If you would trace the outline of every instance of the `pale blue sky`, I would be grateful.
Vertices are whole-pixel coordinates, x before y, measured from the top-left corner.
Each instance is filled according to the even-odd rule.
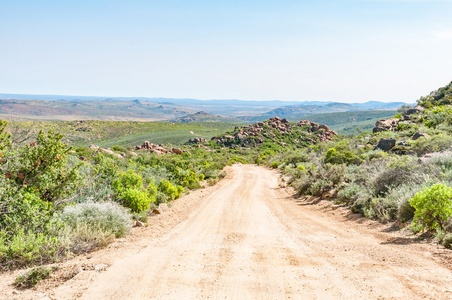
[[[379,0],[319,1],[262,0],[258,1],[178,1],[174,0],[146,1],[100,1],[0,0],[0,93],[167,97],[208,99],[303,100],[325,100],[349,102],[378,101],[414,101],[420,96],[452,81],[452,1]]]

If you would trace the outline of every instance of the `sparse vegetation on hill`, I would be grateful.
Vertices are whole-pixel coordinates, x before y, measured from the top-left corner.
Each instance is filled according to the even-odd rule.
[[[290,178],[289,182],[301,196],[305,194],[334,199],[349,205],[354,212],[360,213],[368,217],[388,221],[398,220],[401,224],[408,223],[414,219],[413,230],[424,229],[437,234],[440,241],[444,236],[444,232],[452,232],[452,223],[450,217],[450,204],[448,196],[449,190],[452,185],[451,135],[452,129],[452,109],[447,102],[450,85],[418,100],[423,105],[412,108],[402,107],[399,114],[390,119],[377,121],[372,132],[364,132],[356,136],[339,139],[331,143],[323,143],[299,149],[281,152],[266,161],[268,165],[279,168]]]
[[[172,120],[172,122],[179,123],[184,123],[205,122],[215,122],[234,123],[243,123],[243,121],[235,118],[229,117],[225,117],[208,113],[204,111],[201,111],[196,113],[187,115],[176,119]]]

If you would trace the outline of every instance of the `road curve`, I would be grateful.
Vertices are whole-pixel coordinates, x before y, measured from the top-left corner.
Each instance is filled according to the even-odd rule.
[[[339,221],[330,214],[299,203],[278,187],[278,173],[262,167],[247,165],[233,165],[232,171],[216,191],[207,196],[202,206],[198,207],[187,219],[161,238],[149,242],[148,246],[137,253],[116,261],[106,272],[99,274],[82,295],[82,299],[339,299],[452,299],[452,272],[432,258],[431,246],[388,242],[387,237],[369,233],[357,223]]]

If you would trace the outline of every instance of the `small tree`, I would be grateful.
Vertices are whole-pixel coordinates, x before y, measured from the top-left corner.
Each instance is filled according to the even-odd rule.
[[[423,230],[426,229],[432,230],[434,229],[443,230],[446,222],[452,215],[452,188],[442,184],[435,184],[429,188],[425,188],[417,193],[415,195],[410,201],[410,205],[415,208],[414,224],[419,224]]]

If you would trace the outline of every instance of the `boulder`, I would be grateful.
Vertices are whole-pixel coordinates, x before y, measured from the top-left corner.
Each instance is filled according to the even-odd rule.
[[[393,148],[396,144],[396,140],[392,138],[382,138],[379,142],[377,146],[376,145],[375,150],[380,149],[386,152],[387,152]]]
[[[398,126],[399,120],[400,119],[394,118],[392,119],[383,119],[376,122],[373,131],[373,133],[375,133],[383,131],[394,131],[394,129]]]
[[[183,153],[182,150],[176,148],[172,148],[172,153],[180,155]]]
[[[94,150],[96,150],[100,148],[99,146],[95,145],[91,145],[87,148]]]
[[[165,203],[160,203],[158,209],[162,212],[164,212],[168,210],[169,209],[167,204]]]
[[[418,132],[414,134],[413,139],[414,140],[416,140],[421,137],[427,138],[430,137],[427,133],[422,133]]]
[[[330,130],[328,126],[326,125],[322,125],[324,124],[320,125],[319,126],[319,130],[322,129],[326,132],[329,132]]]
[[[406,115],[410,115],[412,114],[421,112],[425,110],[425,108],[419,105],[416,106],[407,110],[405,114]]]
[[[143,146],[142,144],[142,148],[146,149],[150,149],[152,144],[148,141],[144,141]]]
[[[144,227],[144,223],[140,221],[136,220],[134,224],[134,227]]]

